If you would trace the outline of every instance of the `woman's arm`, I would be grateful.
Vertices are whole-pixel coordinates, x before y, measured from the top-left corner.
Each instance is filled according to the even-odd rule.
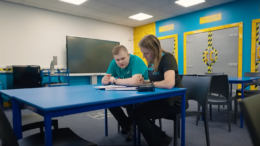
[[[169,70],[165,72],[164,75],[164,80],[160,81],[154,82],[155,87],[169,89],[173,88],[175,85],[175,71],[173,70]]]

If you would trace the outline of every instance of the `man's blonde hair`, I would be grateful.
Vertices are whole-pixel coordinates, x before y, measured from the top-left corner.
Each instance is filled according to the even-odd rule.
[[[118,45],[114,47],[112,51],[113,56],[114,55],[118,55],[120,51],[120,50],[124,51],[128,53],[128,51],[124,45]]]

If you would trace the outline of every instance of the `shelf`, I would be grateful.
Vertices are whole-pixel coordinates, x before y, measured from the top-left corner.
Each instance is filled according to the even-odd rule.
[[[50,87],[57,86],[69,86],[69,72],[67,68],[65,73],[65,71],[60,72],[60,70],[58,70],[54,71],[54,74],[50,74],[50,70],[48,69],[43,70],[41,71],[41,75],[42,79],[44,77],[48,77],[49,79],[47,80],[49,80],[46,84],[45,82],[43,86],[48,87],[49,87],[49,83],[50,83]],[[61,81],[60,78],[61,77],[65,77],[66,80],[67,78],[67,81],[63,82],[51,82],[51,78],[54,77],[58,77],[58,80]]]
[[[51,77],[55,77],[64,76],[68,76],[67,73],[60,73],[58,74],[50,74]],[[43,74],[43,77],[48,77],[50,75],[46,74]]]

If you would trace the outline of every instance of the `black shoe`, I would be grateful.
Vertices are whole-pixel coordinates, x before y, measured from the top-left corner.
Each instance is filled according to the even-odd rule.
[[[126,138],[126,141],[129,142],[133,140],[133,127],[134,126],[130,125],[130,129],[129,134]]]
[[[166,137],[162,138],[160,145],[161,146],[169,146],[170,142],[171,144],[172,138],[173,137],[169,137],[169,136],[165,134],[165,136]]]

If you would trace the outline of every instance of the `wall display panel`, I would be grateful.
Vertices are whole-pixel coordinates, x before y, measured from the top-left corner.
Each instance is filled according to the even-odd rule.
[[[229,76],[238,77],[242,77],[242,35],[243,37],[242,30],[243,24],[241,23],[232,24],[205,29],[194,31],[184,33],[184,74],[202,74],[214,72],[223,72]]]
[[[159,37],[160,42],[163,49],[171,53],[175,56],[176,61],[178,62],[178,36],[176,33],[175,35],[171,35],[162,37]]]

